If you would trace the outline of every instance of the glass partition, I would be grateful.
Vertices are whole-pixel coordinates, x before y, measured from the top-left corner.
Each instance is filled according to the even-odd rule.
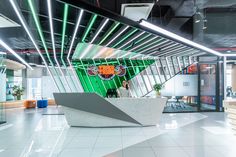
[[[0,124],[5,123],[6,121],[5,110],[4,105],[4,101],[6,101],[6,76],[5,71],[6,73],[6,68],[4,58],[5,60],[6,54],[1,52],[0,53],[0,88],[1,86],[0,91]]]
[[[168,97],[168,101],[164,109],[164,112],[194,112],[198,111],[198,77],[197,64],[193,64],[186,69],[185,70],[169,80],[164,84],[164,87],[161,92],[162,96]]]
[[[216,64],[214,63],[210,63],[212,64],[200,64],[200,88],[201,96],[200,98],[201,110],[205,111],[208,110],[216,110],[216,96],[215,98],[216,92]]]

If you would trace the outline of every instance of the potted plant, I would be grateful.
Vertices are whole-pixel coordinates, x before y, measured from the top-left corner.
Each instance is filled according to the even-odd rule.
[[[23,95],[24,89],[23,87],[18,86],[14,85],[13,88],[13,94],[12,94],[15,98],[16,96],[16,100],[21,100],[21,96]]]
[[[156,92],[156,93],[159,97],[161,94],[160,92],[163,87],[163,85],[159,83],[158,83],[153,86],[153,87]]]

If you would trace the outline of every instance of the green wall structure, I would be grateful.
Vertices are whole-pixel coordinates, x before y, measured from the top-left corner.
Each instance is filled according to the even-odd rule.
[[[97,60],[89,59],[85,59],[81,60],[73,60],[73,65],[80,80],[85,92],[95,92],[104,97],[106,96],[107,89],[116,89],[122,86],[122,81],[125,80],[130,80],[150,65],[154,63],[154,60],[148,60],[150,59],[144,60],[140,60],[120,59],[111,59],[107,60],[103,59],[95,59]],[[87,68],[90,66],[95,66],[104,65],[114,65],[114,66],[118,65],[122,65],[127,67],[126,75],[122,77],[116,76],[113,79],[109,80],[105,80],[101,79],[98,75],[94,76],[89,76],[87,72]]]

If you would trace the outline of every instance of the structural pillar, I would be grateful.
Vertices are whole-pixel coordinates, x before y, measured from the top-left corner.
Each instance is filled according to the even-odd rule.
[[[231,81],[232,85],[232,90],[235,91],[236,91],[236,81],[233,80],[236,80],[236,65],[232,65],[231,77],[232,83]]]

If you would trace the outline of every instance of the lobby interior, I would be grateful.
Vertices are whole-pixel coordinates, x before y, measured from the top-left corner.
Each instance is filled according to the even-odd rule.
[[[236,57],[235,32],[236,2],[232,0],[221,1],[205,0],[94,0],[1,0],[0,13],[0,157],[134,157],[236,157],[236,131]]]

